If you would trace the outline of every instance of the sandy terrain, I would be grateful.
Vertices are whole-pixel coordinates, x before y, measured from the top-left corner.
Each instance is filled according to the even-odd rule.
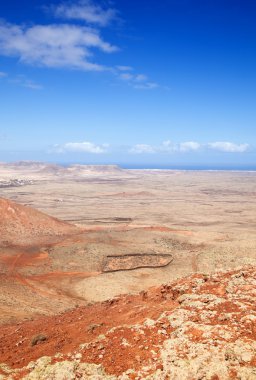
[[[114,166],[89,167],[78,165],[67,168],[39,163],[22,162],[17,164],[0,164],[0,324],[0,380],[80,379],[139,380],[193,379],[225,380],[231,379],[250,380],[256,378],[255,312],[256,222],[256,172],[196,172],[123,170]]]
[[[146,170],[123,170],[114,166],[89,167],[77,165],[67,168],[39,163],[22,162],[17,164],[0,164],[0,195],[19,204],[0,201],[2,218],[0,222],[1,242],[0,250],[1,286],[1,321],[7,321],[32,317],[35,313],[52,314],[74,306],[108,299],[122,293],[134,293],[196,272],[207,273],[256,263],[256,201],[256,172],[189,172]],[[43,214],[31,209],[20,205],[27,205],[40,210]]]

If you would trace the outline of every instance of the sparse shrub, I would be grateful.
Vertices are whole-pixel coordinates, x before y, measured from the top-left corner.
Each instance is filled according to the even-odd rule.
[[[31,342],[31,346],[35,346],[36,345],[40,342],[46,341],[47,340],[47,336],[43,334],[37,334],[39,335],[35,335],[32,339]]]

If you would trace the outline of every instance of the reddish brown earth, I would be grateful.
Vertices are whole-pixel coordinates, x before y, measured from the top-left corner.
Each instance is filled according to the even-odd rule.
[[[0,362],[6,363],[10,367],[1,366],[3,374],[9,371],[15,379],[21,379],[31,372],[31,379],[79,379],[174,379],[206,379],[217,380],[232,379],[255,380],[256,351],[256,270],[252,266],[238,270],[209,276],[199,274],[156,288],[152,288],[137,295],[127,295],[85,307],[80,307],[68,312],[52,317],[42,318],[19,324],[2,326],[0,334]],[[39,334],[43,334],[46,339],[32,346],[31,341]],[[99,374],[94,367],[87,367],[90,363],[99,364],[101,369]],[[41,359],[36,363],[27,367],[30,361],[34,361],[47,355],[49,359]]]
[[[197,270],[197,254],[201,246],[175,239],[174,235],[195,236],[195,232],[158,225],[147,226],[142,224],[134,225],[100,226],[94,225],[81,229],[32,209],[0,198],[0,321],[10,321],[0,326],[0,380],[65,380],[69,379],[112,380],[203,380],[256,380],[256,270],[254,266],[246,266],[236,270],[209,275],[197,274],[143,291],[135,295],[123,295],[106,301],[85,306],[86,300],[72,291],[78,281],[92,277],[101,278],[102,283],[114,273],[102,274],[106,257],[110,258],[109,270],[130,269],[140,266],[142,257],[144,264],[165,265],[169,263],[163,253],[147,254],[145,242],[149,238],[162,242],[174,251],[176,246],[178,254],[168,255],[177,259],[185,249],[191,253],[192,267]],[[132,240],[136,234],[144,234],[141,246],[135,240],[134,247]],[[125,253],[128,247],[132,253],[135,246],[140,248],[139,256]],[[131,234],[129,239],[125,240],[124,232]],[[111,255],[114,249],[122,255]]]
[[[1,279],[0,286],[0,321],[17,320],[27,318],[33,315],[54,313],[74,306],[77,302],[64,294],[60,295],[59,291],[53,287],[49,287],[43,278],[38,279],[29,273],[36,274],[44,269],[45,275],[50,276],[56,280],[69,275],[69,274],[55,272],[51,270],[52,261],[47,250],[50,247],[59,242],[69,238],[75,238],[82,230],[70,224],[59,220],[34,209],[14,202],[6,199],[0,198],[0,275]],[[89,273],[82,273],[84,279]],[[72,278],[78,275],[72,273]],[[81,269],[78,274],[81,276]],[[52,276],[49,272],[53,272]]]
[[[6,199],[0,198],[0,244],[11,245],[31,245],[42,241],[46,244],[47,240],[51,241],[58,237],[77,233],[79,229],[70,224],[49,216],[32,208],[18,204]]]
[[[75,286],[82,281],[91,277],[98,277],[104,272],[135,269],[141,267],[153,268],[167,266],[172,260],[172,255],[168,255],[147,253],[146,247],[137,255],[125,255],[126,250],[131,250],[130,241],[123,241],[121,236],[112,237],[108,229],[100,231],[96,226],[90,226],[90,230],[76,227],[70,224],[51,217],[29,207],[18,204],[12,201],[0,198],[0,211],[1,215],[0,226],[0,322],[17,321],[33,317],[38,314],[45,315],[51,315],[72,308],[76,305],[84,305],[89,302],[87,296],[75,291]],[[112,229],[114,233],[121,234],[130,231],[144,231],[145,226],[132,226],[119,225]],[[115,249],[117,253],[120,249],[122,255],[111,257],[106,270],[106,258],[111,256],[106,253],[111,252]],[[159,233],[158,229],[163,227],[150,227],[150,231],[144,233],[149,234],[154,231]],[[115,294],[120,294],[119,285],[115,284]],[[99,277],[99,285],[104,283],[104,277]],[[88,254],[91,245],[93,249],[93,255]],[[106,252],[102,257],[100,252]]]

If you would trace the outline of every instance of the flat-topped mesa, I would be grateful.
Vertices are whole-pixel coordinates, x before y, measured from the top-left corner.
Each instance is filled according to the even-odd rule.
[[[32,161],[20,161],[16,162],[6,163],[0,162],[1,173],[0,180],[2,176],[2,178],[32,178],[37,180],[41,180],[45,177],[54,175],[61,175],[65,174],[66,170],[63,166],[55,164],[49,163],[40,162]]]
[[[80,168],[95,171],[122,171],[122,168],[117,165],[113,164],[108,165],[108,164],[104,165],[98,164],[75,164],[65,165],[47,162],[35,161],[31,161],[27,161],[5,162],[0,162],[1,167],[2,166],[13,167],[21,167],[48,168],[46,167],[52,168],[50,167],[61,168],[65,167],[68,168]]]
[[[30,245],[39,242],[43,239],[44,242],[62,236],[73,234],[79,232],[79,229],[75,226],[66,222],[57,219],[41,212],[30,207],[21,205],[9,200],[0,197],[0,244],[5,245]]]
[[[52,178],[52,176],[58,176],[62,178],[67,178],[79,176],[83,177],[92,175],[93,176],[116,175],[124,174],[128,174],[128,172],[117,165],[94,165],[78,164],[64,165],[52,163],[39,162],[33,161],[21,161],[17,162],[6,163],[0,162],[1,173],[0,180],[3,176],[3,179],[16,177],[19,178],[29,178],[32,176],[33,178],[38,180]]]

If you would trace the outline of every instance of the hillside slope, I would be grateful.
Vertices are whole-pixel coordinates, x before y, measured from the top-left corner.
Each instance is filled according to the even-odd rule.
[[[21,244],[30,245],[42,240],[46,242],[47,238],[51,239],[58,236],[62,236],[74,233],[80,231],[77,227],[47,215],[30,207],[21,205],[6,199],[0,198],[0,244],[9,245],[17,245]]]
[[[136,379],[159,380],[197,380],[201,379],[212,380],[226,380],[231,379],[252,380],[256,377],[256,267],[248,267],[239,270],[207,276],[197,274],[157,288],[152,288],[137,295],[122,296],[115,299],[85,307],[81,307],[54,317],[47,317],[17,325],[2,326],[0,333],[0,362],[7,363],[0,366],[3,379],[51,380],[78,379],[99,380],[103,379],[120,380]]]

